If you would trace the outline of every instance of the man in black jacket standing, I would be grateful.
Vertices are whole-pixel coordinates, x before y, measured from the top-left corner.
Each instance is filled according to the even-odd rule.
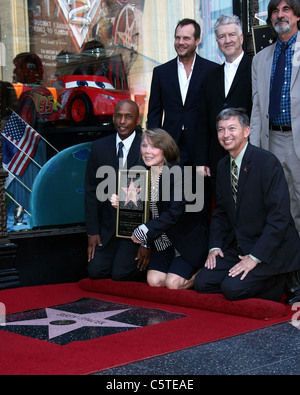
[[[119,166],[130,169],[135,166],[141,165],[140,147],[141,141],[140,136],[136,133],[136,129],[140,122],[139,109],[137,104],[130,100],[123,100],[117,104],[113,119],[115,128],[117,133],[100,139],[93,143],[92,150],[87,164],[85,186],[86,193],[85,202],[86,224],[88,239],[88,272],[90,278],[95,279],[111,278],[116,281],[138,281],[144,278],[143,273],[149,262],[149,252],[147,248],[143,247],[138,248],[131,240],[116,238],[116,211],[112,206],[108,196],[106,200],[97,195],[97,188],[101,182],[107,182],[106,177],[97,178],[97,171],[102,168],[110,169],[114,177],[114,184],[116,188]],[[118,193],[115,189],[112,194]]]
[[[189,19],[184,19],[178,23],[175,33],[175,49],[178,55],[175,59],[157,67],[153,71],[153,75],[149,102],[148,121],[148,128],[152,129],[161,128],[167,131],[173,138],[180,149],[181,165],[195,165],[195,149],[196,137],[199,132],[201,124],[200,112],[201,102],[203,98],[203,85],[208,72],[218,67],[218,65],[201,57],[195,53],[200,43],[201,30],[199,25],[196,21]]]
[[[246,55],[243,50],[243,35],[241,22],[237,16],[233,16],[221,15],[216,22],[215,29],[216,39],[220,50],[225,57],[225,62],[216,69],[209,73],[204,84],[204,98],[203,102],[204,106],[201,116],[201,129],[197,139],[196,150],[197,166],[202,166],[205,176],[211,176],[213,192],[215,192],[216,174],[218,162],[227,152],[219,145],[216,127],[216,118],[221,111],[227,108],[246,108],[249,117],[251,116],[252,104],[251,58]]]

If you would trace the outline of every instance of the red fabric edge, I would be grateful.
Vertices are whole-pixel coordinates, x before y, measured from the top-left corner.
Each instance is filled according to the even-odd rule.
[[[163,304],[176,305],[185,307],[189,307],[221,313],[263,320],[268,320],[285,316],[287,313],[287,308],[284,304],[260,299],[249,299],[241,301],[228,301],[223,295],[217,294],[200,294],[193,290],[171,290],[164,288],[153,288],[144,283],[122,282],[117,282],[110,280],[92,280],[87,278],[82,280],[78,283],[80,289],[87,291],[130,298],[135,299],[161,303]]]

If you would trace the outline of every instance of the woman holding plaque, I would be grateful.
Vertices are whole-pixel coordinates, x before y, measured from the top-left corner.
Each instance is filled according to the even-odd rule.
[[[191,168],[184,168],[179,165],[179,150],[173,138],[165,131],[161,129],[145,130],[142,137],[141,150],[142,158],[147,167],[151,168],[151,180],[150,209],[153,219],[134,230],[132,237],[133,243],[147,245],[153,249],[148,269],[147,280],[149,285],[155,287],[166,287],[170,289],[188,289],[193,287],[195,276],[203,266],[208,252],[208,225],[205,214],[201,211],[188,212],[185,188],[188,184]],[[115,207],[118,203],[116,195],[112,202]]]

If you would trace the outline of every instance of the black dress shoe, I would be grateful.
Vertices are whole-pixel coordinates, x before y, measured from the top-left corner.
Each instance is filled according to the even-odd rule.
[[[292,305],[300,301],[300,286],[294,288],[292,288],[287,292],[286,293],[287,298],[286,303],[288,305]]]
[[[285,293],[287,297],[286,304],[291,305],[300,301],[300,271],[295,271],[297,272],[289,273],[287,276],[285,287]]]

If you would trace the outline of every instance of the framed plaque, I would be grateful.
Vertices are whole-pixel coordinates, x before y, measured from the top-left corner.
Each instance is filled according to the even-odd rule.
[[[276,40],[276,35],[273,29],[268,25],[262,25],[258,26],[252,27],[252,33],[254,49],[254,53],[256,54],[260,51],[268,46],[273,44]]]
[[[134,230],[141,225],[149,221],[149,217],[150,213],[149,208],[150,180],[150,171],[146,170],[139,170],[132,169],[128,170],[119,170],[118,177],[118,189],[119,205],[117,211],[117,216],[116,237],[130,239]]]

